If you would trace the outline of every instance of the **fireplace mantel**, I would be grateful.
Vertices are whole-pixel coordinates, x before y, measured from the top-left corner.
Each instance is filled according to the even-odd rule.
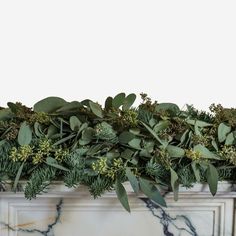
[[[172,193],[166,193],[165,197],[168,207],[162,208],[141,195],[138,196],[133,193],[129,184],[125,185],[129,198],[131,209],[131,213],[127,213],[120,204],[114,192],[109,192],[97,199],[92,199],[86,187],[83,186],[73,189],[66,188],[61,182],[54,182],[48,190],[48,192],[39,196],[34,200],[26,200],[22,192],[13,193],[9,191],[8,185],[4,186],[6,191],[0,193],[1,205],[1,219],[0,236],[41,236],[60,236],[71,235],[75,236],[79,235],[88,236],[109,236],[132,235],[138,236],[165,235],[183,235],[208,236],[212,235],[217,236],[229,236],[236,235],[233,230],[235,210],[234,207],[236,195],[235,188],[233,184],[226,182],[220,182],[218,186],[218,192],[215,197],[211,196],[207,185],[199,184],[195,184],[192,189],[180,188],[179,198],[178,202],[174,201]]]

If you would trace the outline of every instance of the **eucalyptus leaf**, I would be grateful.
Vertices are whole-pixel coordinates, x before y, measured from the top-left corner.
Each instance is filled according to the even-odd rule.
[[[207,181],[209,185],[210,190],[213,196],[215,195],[217,191],[218,179],[219,178],[217,169],[211,164],[209,162],[207,170]]]
[[[34,105],[33,110],[36,112],[43,112],[50,113],[54,112],[60,108],[66,105],[67,103],[64,99],[57,97],[48,97],[46,98],[41,100]]]
[[[171,186],[174,193],[174,200],[177,201],[178,199],[178,193],[179,187],[178,176],[176,172],[171,168],[170,167],[171,177]]]
[[[141,122],[145,128],[149,131],[158,142],[163,145],[164,148],[167,148],[165,147],[169,144],[167,143],[159,138],[159,137],[155,132],[154,130],[153,130],[147,125],[143,122]]]
[[[192,168],[197,182],[200,182],[201,178],[200,175],[200,171],[198,167],[197,169],[197,164],[194,160],[191,164],[191,166]]]
[[[103,113],[100,105],[91,101],[90,100],[89,105],[93,113],[100,118],[103,118]]]
[[[5,108],[1,110],[0,111],[0,120],[3,121],[8,120],[14,117],[14,115],[10,109],[9,108]]]
[[[139,192],[139,183],[136,177],[133,173],[129,167],[126,167],[126,175],[135,193],[138,194]]]
[[[113,98],[111,97],[107,97],[106,101],[105,102],[105,109],[108,110],[112,108],[112,104]]]
[[[176,104],[172,103],[160,103],[159,105],[158,103],[155,109],[156,112],[166,111],[171,115],[173,116],[178,114],[180,111],[179,107]]]
[[[156,187],[155,185],[154,185],[149,181],[143,178],[139,178],[139,181],[141,190],[145,195],[158,204],[160,204],[162,206],[166,207],[166,203],[164,199],[159,191]]]
[[[194,151],[199,152],[203,158],[209,159],[213,159],[218,160],[221,158],[215,154],[207,149],[207,148],[200,144],[199,144],[195,146],[194,147]]]
[[[186,122],[191,125],[203,128],[205,127],[209,127],[213,125],[210,123],[204,122],[206,121],[197,120],[187,119]]]
[[[218,139],[220,143],[224,141],[225,141],[225,140],[227,136],[230,132],[231,131],[231,127],[226,125],[223,123],[221,123],[218,128]]]
[[[76,116],[71,116],[69,121],[70,123],[70,127],[72,131],[78,131],[82,123],[81,122]]]
[[[178,158],[179,157],[183,157],[185,154],[185,150],[179,147],[172,145],[168,145],[166,148],[167,152],[169,153],[170,157],[174,157]]]
[[[225,145],[233,145],[233,144],[235,141],[234,133],[232,132],[230,132],[227,136],[225,141]]]
[[[126,131],[122,132],[119,136],[119,142],[121,143],[125,143],[125,144],[130,142],[131,140],[135,138],[135,135],[133,133]]]
[[[116,109],[117,109],[124,104],[125,98],[125,93],[119,93],[121,94],[117,94],[113,99],[112,102],[112,106]]]
[[[124,187],[119,180],[116,180],[115,186],[115,190],[118,198],[124,208],[129,212],[130,212],[130,207],[129,205],[127,193]]]
[[[14,182],[13,187],[13,191],[16,191],[17,189],[18,184],[23,170],[25,162],[22,162],[21,166],[20,167],[17,172]]]
[[[18,135],[18,141],[19,145],[23,146],[25,145],[29,145],[31,143],[32,137],[32,131],[30,127],[26,122],[25,120],[22,124],[21,122],[21,124]]]
[[[169,126],[170,122],[167,120],[164,120],[160,121],[155,125],[153,129],[154,131],[154,132],[158,133],[163,130],[164,130]]]
[[[125,98],[123,103],[122,110],[125,111],[127,110],[132,106],[136,99],[136,95],[132,93],[133,94],[130,94]]]
[[[58,163],[55,159],[51,157],[47,157],[46,162],[46,164],[55,168],[65,171],[69,171],[70,170],[66,168],[58,164]]]
[[[132,140],[128,142],[129,146],[135,149],[139,150],[143,149],[141,147],[141,139],[137,138],[136,138],[132,139]]]

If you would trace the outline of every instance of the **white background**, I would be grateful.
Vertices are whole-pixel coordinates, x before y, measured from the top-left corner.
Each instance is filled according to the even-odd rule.
[[[31,106],[37,101],[47,96],[59,96],[69,100],[79,100],[90,98],[102,103],[108,95],[114,95],[122,91],[139,93],[143,91],[160,102],[174,102],[182,106],[186,103],[194,104],[197,108],[206,109],[212,102],[221,103],[225,106],[235,106],[236,90],[236,1],[210,1],[206,0],[190,1],[137,1],[124,0],[115,1],[111,0],[57,1],[44,0],[36,1],[7,1],[0,0],[0,105],[5,106],[7,101],[20,101]]]

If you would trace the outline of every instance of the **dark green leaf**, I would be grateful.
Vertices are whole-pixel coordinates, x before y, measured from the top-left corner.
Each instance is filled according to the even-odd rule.
[[[124,104],[125,98],[125,93],[121,93],[117,95],[113,98],[112,105],[115,109],[118,109],[120,106]]]
[[[131,140],[135,138],[135,135],[134,134],[127,131],[122,132],[119,136],[119,142],[122,143],[127,143],[131,141]]]
[[[89,105],[93,113],[97,116],[101,118],[103,118],[103,115],[102,110],[100,105],[91,101],[90,100]]]
[[[209,185],[210,190],[213,196],[215,195],[217,191],[218,179],[218,172],[216,168],[211,164],[209,162],[207,170],[207,181]]]
[[[126,191],[124,187],[119,180],[116,180],[115,187],[116,193],[119,200],[124,208],[129,212],[130,212],[130,208],[128,200],[128,197]]]
[[[105,109],[108,110],[112,108],[112,102],[113,98],[111,97],[107,97],[106,101],[105,102]]]
[[[165,207],[166,207],[166,203],[164,199],[157,188],[156,187],[155,185],[154,185],[149,181],[143,178],[141,178],[139,179],[140,185],[140,187],[142,191],[144,194],[155,202]]]
[[[68,103],[63,99],[58,97],[48,97],[38,102],[34,105],[33,110],[36,112],[43,112],[50,113],[54,112],[58,109],[62,107]]]
[[[127,110],[132,106],[136,99],[136,95],[132,93],[133,94],[129,94],[125,99],[122,107],[122,110],[126,111]]]
[[[138,194],[139,190],[139,184],[137,179],[135,175],[134,175],[129,167],[126,167],[126,175],[135,193]]]

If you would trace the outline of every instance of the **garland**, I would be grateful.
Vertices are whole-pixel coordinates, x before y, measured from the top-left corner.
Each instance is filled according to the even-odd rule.
[[[8,102],[8,108],[0,108],[0,185],[4,186],[7,180],[12,180],[14,192],[19,188],[19,180],[28,180],[24,190],[26,199],[33,199],[40,193],[46,191],[52,180],[63,180],[66,186],[75,187],[80,184],[87,185],[91,194],[96,198],[106,191],[115,190],[118,198],[125,209],[130,212],[127,194],[123,185],[124,181],[129,181],[135,193],[141,192],[160,205],[167,206],[160,192],[161,187],[174,191],[175,200],[178,196],[178,188],[180,184],[186,187],[190,187],[197,182],[208,182],[212,196],[216,194],[218,180],[225,180],[236,181],[236,164],[236,108],[225,109],[220,105],[210,105],[210,113],[199,111],[189,104],[185,110],[180,110],[176,104],[154,102],[145,94],[141,94],[142,103],[137,107],[132,107],[136,98],[136,94],[128,94],[121,93],[113,97],[107,97],[104,107],[90,100],[67,102],[63,98],[49,97],[37,102],[31,109],[18,102],[14,103]]]

